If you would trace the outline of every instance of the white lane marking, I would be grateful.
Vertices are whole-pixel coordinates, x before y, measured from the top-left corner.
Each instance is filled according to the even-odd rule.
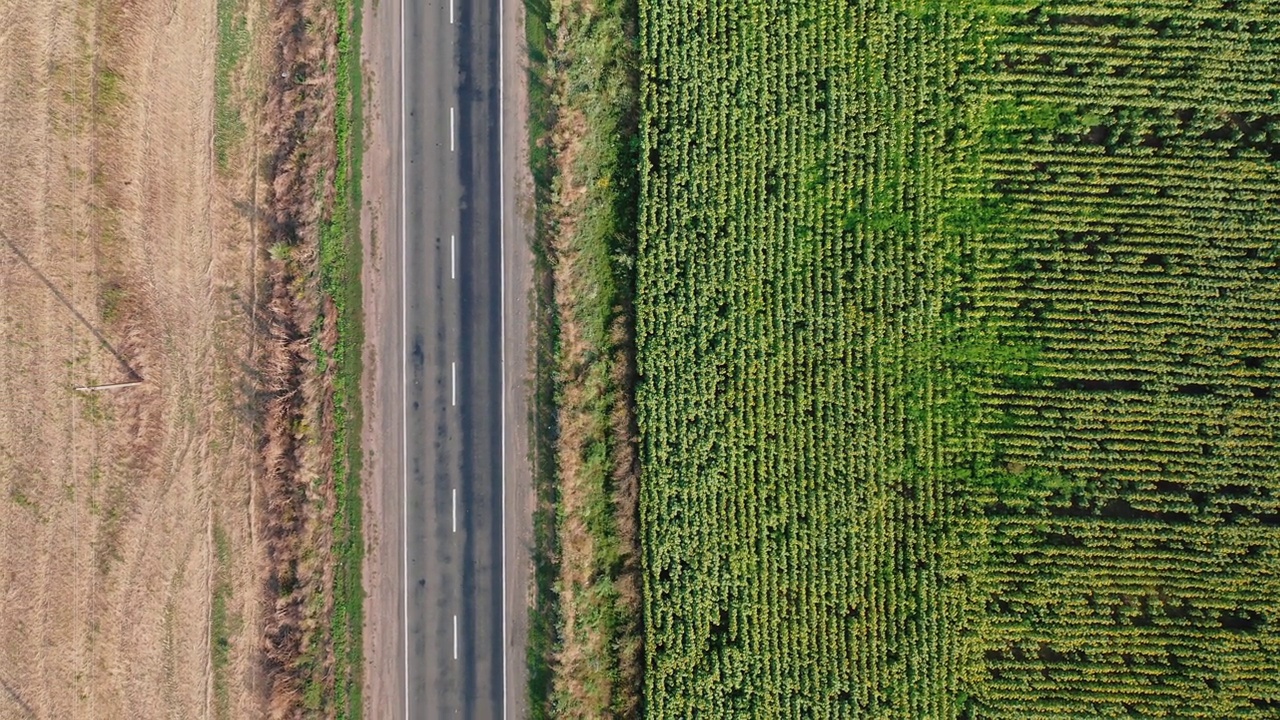
[[[502,648],[503,718],[508,717],[508,655],[506,539],[506,439],[505,316],[505,178],[503,142],[504,113],[503,66],[504,51],[503,44],[505,20],[504,11],[504,0],[498,0],[499,50],[498,72],[499,76],[499,100],[498,113],[499,117],[500,203],[500,387],[501,401],[500,429],[501,439],[501,488],[502,596],[501,600],[502,614]]]
[[[450,24],[454,24],[454,0],[450,0],[449,6],[449,10]]]
[[[451,271],[451,279],[456,279],[456,262],[455,239],[455,235],[451,235],[450,241],[451,257],[451,261],[450,265]]]
[[[456,613],[453,617],[453,659],[457,661],[458,655],[458,642],[457,619]]]
[[[451,404],[456,407],[456,361],[451,364],[451,377],[452,393]]]
[[[453,487],[452,494],[452,531],[456,534],[456,526],[457,514],[456,510],[457,498],[457,489]]]
[[[405,1],[400,1],[400,58],[401,122],[400,132],[401,154],[401,242],[402,350],[402,518],[403,626],[404,640],[403,649],[404,679],[404,717],[408,720],[410,711],[409,624],[408,532],[407,469],[407,371],[406,366],[407,352],[407,312],[406,209],[407,188],[406,175],[406,144],[405,140],[406,86],[404,81],[405,57]]]
[[[451,152],[455,150],[455,108],[451,106],[450,111],[450,148]]]

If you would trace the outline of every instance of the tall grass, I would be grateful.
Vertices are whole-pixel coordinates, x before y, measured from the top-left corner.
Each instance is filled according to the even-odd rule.
[[[531,716],[535,720],[548,717],[554,677],[552,661],[557,645],[557,631],[560,616],[556,593],[558,544],[556,513],[558,502],[555,463],[556,425],[556,373],[559,339],[559,325],[554,303],[551,262],[541,234],[546,222],[547,205],[551,199],[554,171],[549,143],[553,114],[548,73],[550,7],[547,0],[525,0],[525,29],[528,52],[528,73],[530,170],[534,181],[539,239],[534,245],[535,299],[535,328],[533,421],[532,440],[534,450],[533,479],[536,503],[533,519],[534,543],[533,549],[535,600],[530,612],[526,661],[528,680],[527,694]]]
[[[633,477],[629,374],[631,352],[630,313],[637,185],[634,4],[616,0],[591,4],[567,0],[526,2],[526,39],[530,55],[530,160],[537,201],[535,268],[538,280],[535,421],[537,511],[534,517],[536,606],[531,616],[528,658],[530,711],[533,717],[631,717],[640,711],[638,570],[629,487]]]

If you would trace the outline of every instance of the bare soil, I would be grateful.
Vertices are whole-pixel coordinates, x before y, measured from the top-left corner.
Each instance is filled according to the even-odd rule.
[[[0,718],[249,718],[262,716],[266,687],[260,671],[263,554],[254,519],[259,445],[253,354],[257,244],[253,219],[259,204],[253,136],[233,148],[225,168],[218,169],[213,146],[216,28],[215,0],[103,0],[0,0],[0,248],[0,666]],[[74,387],[138,381],[137,385],[91,393]]]

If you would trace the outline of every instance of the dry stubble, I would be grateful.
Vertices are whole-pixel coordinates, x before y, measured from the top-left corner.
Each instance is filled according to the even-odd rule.
[[[241,148],[225,173],[215,170],[212,141],[215,31],[214,0],[170,1],[0,0],[0,234],[0,657],[0,718],[149,718],[254,717],[261,707],[261,682],[255,675],[260,576],[250,517],[255,415],[244,374],[250,343],[254,252],[250,223],[235,208],[254,206],[251,148]],[[211,595],[216,582],[229,582],[227,690],[215,691],[211,662]],[[136,372],[143,385],[98,393],[75,392],[74,386],[127,381]],[[218,559],[214,529],[225,536],[223,560]]]

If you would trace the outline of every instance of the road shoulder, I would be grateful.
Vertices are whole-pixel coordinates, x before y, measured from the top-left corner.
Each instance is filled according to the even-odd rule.
[[[532,564],[534,496],[530,450],[530,404],[535,379],[530,362],[532,343],[533,272],[534,188],[528,153],[528,53],[525,38],[525,10],[523,2],[503,0],[502,23],[502,104],[504,252],[505,281],[504,386],[506,532],[503,551],[507,560],[504,604],[507,609],[506,660],[507,718],[527,717],[527,652],[529,613],[534,595],[532,584]]]
[[[363,3],[362,67],[367,89],[365,109],[365,151],[361,179],[364,199],[360,223],[364,253],[362,285],[365,326],[363,402],[365,410],[362,432],[365,451],[363,488],[367,550],[364,577],[366,604],[364,643],[364,716],[372,718],[403,718],[402,567],[402,488],[397,480],[401,475],[400,403],[395,393],[399,385],[399,300],[398,245],[399,229],[394,220],[399,217],[396,142],[400,135],[398,43],[399,3],[384,1]]]

